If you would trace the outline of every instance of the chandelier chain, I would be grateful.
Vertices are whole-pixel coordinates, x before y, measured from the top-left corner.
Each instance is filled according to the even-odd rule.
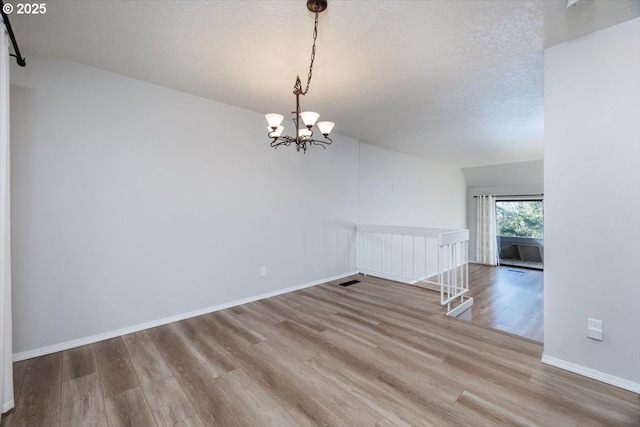
[[[312,70],[315,58],[316,48],[316,42],[318,30],[318,20],[319,14],[318,10],[318,6],[316,3],[315,10],[315,18],[313,36],[313,42],[311,54],[311,58],[306,87],[302,95],[305,95],[309,90],[310,82],[312,78]]]

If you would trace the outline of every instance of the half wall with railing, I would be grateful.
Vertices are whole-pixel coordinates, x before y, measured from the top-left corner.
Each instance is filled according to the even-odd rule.
[[[468,264],[468,250],[469,230],[463,230],[357,224],[357,268],[360,273],[402,282],[440,292],[441,305],[446,306],[447,315],[456,316],[468,309],[473,303],[473,299],[467,295],[469,291]]]

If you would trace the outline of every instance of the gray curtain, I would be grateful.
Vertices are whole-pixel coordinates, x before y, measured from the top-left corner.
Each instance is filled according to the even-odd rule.
[[[476,262],[489,265],[497,265],[496,223],[495,218],[495,197],[490,195],[477,196],[477,225],[476,248]]]
[[[0,26],[0,414],[6,412],[14,407],[12,357],[12,323],[11,300],[11,255],[10,232],[10,152],[9,135],[9,38],[3,22]]]

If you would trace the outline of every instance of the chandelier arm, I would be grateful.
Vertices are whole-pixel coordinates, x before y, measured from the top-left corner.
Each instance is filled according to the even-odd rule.
[[[324,138],[328,140],[329,141],[317,140],[310,140],[309,142],[314,145],[320,145],[324,147],[326,145],[330,145],[332,144],[332,140],[329,138]]]
[[[310,145],[320,146],[321,147],[326,150],[326,146],[324,145],[328,145],[328,144],[321,141],[313,140],[311,142],[310,140]]]
[[[276,149],[280,146],[282,145],[286,146],[290,146],[292,142],[296,142],[290,138],[284,138],[278,137],[280,138],[274,138],[272,142],[270,144],[271,147]]]

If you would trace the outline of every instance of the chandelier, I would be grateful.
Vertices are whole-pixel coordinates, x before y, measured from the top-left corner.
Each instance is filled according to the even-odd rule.
[[[307,8],[315,14],[315,19],[313,35],[313,43],[308,77],[305,90],[303,92],[301,81],[299,75],[297,76],[293,92],[296,98],[296,110],[292,112],[296,132],[294,137],[290,136],[281,136],[285,127],[281,125],[284,119],[284,115],[273,113],[266,114],[265,117],[268,123],[268,137],[272,138],[271,147],[276,148],[282,145],[287,146],[295,144],[297,152],[301,150],[305,153],[309,145],[318,145],[326,149],[326,145],[330,145],[333,141],[328,137],[334,126],[333,122],[326,121],[318,122],[319,114],[311,111],[305,111],[301,112],[300,103],[300,97],[307,94],[312,76],[312,70],[315,57],[319,13],[323,11],[327,8],[327,0],[307,0]],[[317,140],[313,138],[314,135],[313,128],[316,123],[319,130],[325,140]],[[302,119],[303,126],[299,126]]]

